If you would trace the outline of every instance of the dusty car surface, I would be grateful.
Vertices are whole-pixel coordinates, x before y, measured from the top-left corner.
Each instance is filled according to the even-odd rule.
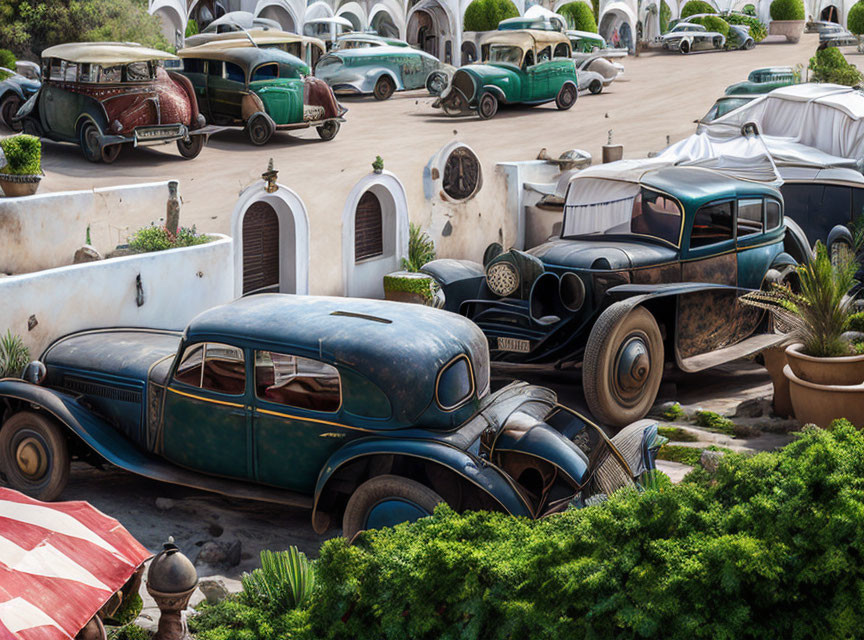
[[[326,83],[310,74],[309,67],[295,56],[273,48],[243,47],[221,48],[221,43],[211,43],[178,52],[184,64],[180,73],[190,80],[195,89],[200,110],[214,124],[229,126],[243,126],[252,144],[262,145],[269,141],[276,130],[295,129],[314,127],[324,141],[332,140],[338,132],[347,110],[337,102],[332,90]]]
[[[707,50],[722,50],[726,43],[726,37],[716,32],[709,32],[703,25],[689,22],[680,22],[658,39],[664,50],[679,51],[685,55],[692,51]]]
[[[705,115],[700,119],[696,121],[699,124],[709,124],[731,112],[747,104],[757,97],[757,93],[753,95],[729,95],[723,96],[716,101]]]
[[[336,42],[333,47],[333,51],[386,46],[403,47],[410,47],[409,43],[405,41],[393,38],[384,37],[376,34],[368,33],[347,33],[337,37]]]
[[[857,37],[839,24],[834,25],[823,29],[819,31],[819,40],[820,46],[834,47],[847,46],[854,46],[860,44]]]
[[[41,83],[38,79],[29,78],[13,70],[0,67],[0,122],[14,131],[20,131],[22,127],[20,122],[13,119],[22,105],[39,90]]]
[[[744,95],[763,94],[778,88],[795,84],[799,81],[799,74],[791,66],[769,67],[752,70],[745,81],[733,84],[727,87],[725,91],[725,95]]]
[[[493,118],[501,104],[541,104],[554,101],[559,110],[569,110],[575,103],[578,96],[578,77],[569,39],[562,33],[553,31],[515,30],[492,32],[481,40],[482,63],[474,63],[460,67],[454,74],[450,83],[433,106],[452,116],[464,115],[475,111],[481,119]]]
[[[201,34],[186,39],[186,49],[205,45],[222,48],[240,48],[251,47],[279,49],[296,57],[305,62],[310,68],[314,68],[318,61],[326,52],[326,46],[323,40],[314,37],[306,36],[274,29],[253,29],[241,32],[229,31],[218,33]]]
[[[206,119],[199,113],[193,87],[187,78],[163,68],[162,61],[176,58],[172,54],[128,43],[72,43],[50,47],[42,52],[42,86],[21,107],[14,119],[20,122],[25,132],[52,140],[78,143],[86,159],[93,162],[114,162],[124,144],[136,145],[175,142],[183,158],[197,158],[205,144],[209,130],[205,129]]]
[[[592,57],[587,57],[577,62],[577,67],[578,87],[580,91],[589,91],[593,94],[598,94],[602,92],[603,88],[610,85],[622,72],[618,69],[619,66],[605,59],[606,58],[599,54]]]
[[[748,27],[741,25],[733,25],[729,24],[729,36],[726,42],[727,49],[732,49],[749,50],[753,49],[756,45],[754,38],[750,35]]]
[[[568,189],[560,237],[527,251],[503,251],[499,244],[488,248],[483,265],[468,261],[436,260],[422,268],[441,285],[445,309],[460,313],[476,322],[486,334],[494,361],[562,366],[582,362],[582,385],[591,411],[602,422],[617,427],[643,417],[654,403],[667,361],[686,372],[699,371],[764,348],[779,339],[761,314],[737,302],[742,290],[759,289],[766,281],[788,278],[796,261],[784,252],[783,199],[773,186],[731,178],[705,168],[671,167],[650,170],[638,177],[574,177]]]
[[[397,91],[425,88],[435,95],[443,89],[453,69],[426,52],[403,46],[384,45],[359,48],[336,50],[321,58],[315,69],[315,75],[328,83],[337,95],[372,95],[379,100],[387,100]]]
[[[344,535],[424,517],[442,500],[456,509],[490,509],[536,518],[636,481],[651,468],[659,442],[655,422],[639,421],[610,441],[597,426],[557,402],[553,391],[517,382],[491,394],[487,343],[481,331],[467,319],[436,309],[383,301],[265,294],[242,298],[198,315],[183,332],[136,329],[110,329],[79,332],[54,342],[25,374],[30,380],[0,379],[0,466],[11,486],[41,500],[59,497],[68,478],[70,458],[110,463],[145,477],[240,497],[311,508],[315,530],[322,532],[341,515]]]

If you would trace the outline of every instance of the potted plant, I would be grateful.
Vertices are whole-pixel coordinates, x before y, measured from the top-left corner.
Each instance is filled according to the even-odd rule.
[[[408,257],[402,259],[403,270],[385,275],[383,281],[385,299],[403,302],[415,303],[430,306],[437,306],[438,294],[440,288],[432,277],[419,271],[423,266],[436,258],[434,243],[420,227],[411,223],[409,227],[409,238]]]
[[[787,286],[774,285],[770,291],[747,294],[742,301],[771,310],[778,325],[788,330],[794,342],[785,349],[787,364],[782,371],[788,380],[791,402],[796,417],[800,422],[828,426],[835,418],[845,418],[857,425],[864,426],[864,341],[860,341],[860,334],[849,332],[854,310],[854,290],[856,286],[857,261],[852,256],[833,260],[826,247],[818,241],[814,259],[797,268],[799,291],[794,291]]]
[[[32,195],[37,191],[41,177],[41,143],[38,137],[24,134],[20,134],[0,140],[0,186],[6,196],[11,197]]]
[[[769,35],[784,35],[787,41],[794,44],[800,40],[805,28],[805,12],[802,0],[773,0],[770,6],[771,21],[769,25]]]

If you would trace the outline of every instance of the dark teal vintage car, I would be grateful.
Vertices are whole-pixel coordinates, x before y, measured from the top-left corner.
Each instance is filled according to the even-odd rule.
[[[500,30],[490,34],[481,41],[481,55],[483,62],[466,65],[456,70],[450,83],[433,106],[452,116],[464,115],[475,111],[482,120],[492,118],[497,112],[500,104],[541,104],[554,101],[559,110],[569,110],[576,102],[578,95],[578,79],[569,39],[562,33],[554,31],[530,30]]]
[[[310,508],[319,533],[341,516],[343,532],[349,538],[358,531],[418,519],[444,500],[454,508],[501,510],[518,516],[538,517],[576,505],[593,495],[636,483],[652,466],[661,439],[650,421],[636,423],[610,441],[598,426],[558,403],[552,391],[518,382],[491,393],[487,343],[481,331],[467,319],[440,310],[384,301],[263,294],[244,298],[198,315],[183,332],[137,329],[109,329],[80,332],[55,341],[18,379],[0,379],[0,469],[11,487],[43,500],[59,497],[66,483],[72,458],[113,465],[153,479],[225,494]]]
[[[570,367],[581,363],[582,381],[588,406],[599,421],[618,427],[643,417],[653,405],[667,364],[691,373],[755,353],[782,340],[763,313],[738,302],[744,292],[793,278],[795,261],[784,248],[783,198],[774,186],[732,178],[704,168],[667,167],[648,171],[638,177],[576,177],[568,187],[560,236],[528,251],[504,250],[497,244],[487,249],[483,265],[467,261],[436,260],[422,268],[441,285],[445,309],[461,313],[479,325],[488,338],[493,361]]]
[[[800,72],[789,66],[783,67],[772,67],[762,68],[751,71],[746,81],[729,85],[725,90],[725,95],[760,95],[782,87],[788,86],[800,82]]]

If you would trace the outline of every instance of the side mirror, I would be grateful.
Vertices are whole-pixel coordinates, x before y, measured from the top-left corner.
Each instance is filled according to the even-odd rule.
[[[31,361],[25,368],[22,375],[22,379],[35,385],[41,385],[44,381],[47,375],[47,371],[45,365],[39,361]]]

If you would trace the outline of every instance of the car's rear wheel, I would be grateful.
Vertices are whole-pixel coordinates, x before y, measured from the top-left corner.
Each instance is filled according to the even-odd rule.
[[[395,84],[389,76],[381,76],[376,83],[373,92],[375,99],[380,100],[387,100],[392,96],[396,89]]]
[[[330,120],[316,128],[319,137],[324,141],[330,141],[336,136],[340,129],[340,122],[336,120]]]
[[[0,427],[0,468],[11,487],[33,498],[45,501],[53,500],[60,496],[69,480],[70,460],[67,443],[61,426],[51,419],[39,413],[25,411],[14,414]]]
[[[690,43],[686,40],[681,42],[679,49],[681,53],[687,55],[690,51]]]
[[[481,119],[486,120],[491,119],[497,113],[498,107],[498,99],[493,93],[484,93],[479,100],[477,109],[478,115]]]
[[[590,93],[595,94],[599,94],[602,92],[603,86],[602,82],[600,80],[596,79],[590,83],[589,88]]]
[[[186,159],[194,159],[200,154],[206,144],[206,135],[190,135],[187,140],[181,139],[177,140],[177,148],[182,157]]]
[[[645,416],[655,401],[662,377],[664,364],[664,349],[662,335],[654,316],[644,307],[631,308],[626,301],[613,304],[600,315],[593,327],[589,337],[583,361],[583,387],[587,403],[594,416],[602,423],[619,428]]]
[[[114,144],[103,146],[101,150],[101,158],[104,163],[109,164],[113,163],[118,157],[122,149],[122,144]]]
[[[745,47],[744,45],[745,50],[751,50],[755,48],[755,40],[749,39],[745,42]]]
[[[562,86],[557,95],[555,102],[557,109],[562,110],[568,110],[575,104],[577,97],[577,91],[575,86],[569,83]]]
[[[426,88],[429,94],[433,96],[439,96],[448,85],[448,79],[446,74],[440,71],[435,71],[430,73],[426,81]]]
[[[87,121],[79,130],[79,142],[83,155],[88,161],[96,163],[102,161],[102,149],[100,132],[95,123]]]
[[[246,129],[248,137],[253,144],[260,146],[266,144],[272,136],[275,130],[270,120],[262,114],[259,113],[251,118],[247,123]]]
[[[420,518],[431,515],[435,507],[444,500],[435,491],[416,481],[403,477],[391,475],[380,475],[366,481],[355,490],[348,502],[343,517],[343,536],[351,540],[361,531],[396,525],[405,522],[413,522]]]
[[[13,122],[13,118],[17,113],[22,103],[21,99],[16,94],[9,94],[0,103],[0,120],[14,132],[21,131],[23,125],[19,122]]]

